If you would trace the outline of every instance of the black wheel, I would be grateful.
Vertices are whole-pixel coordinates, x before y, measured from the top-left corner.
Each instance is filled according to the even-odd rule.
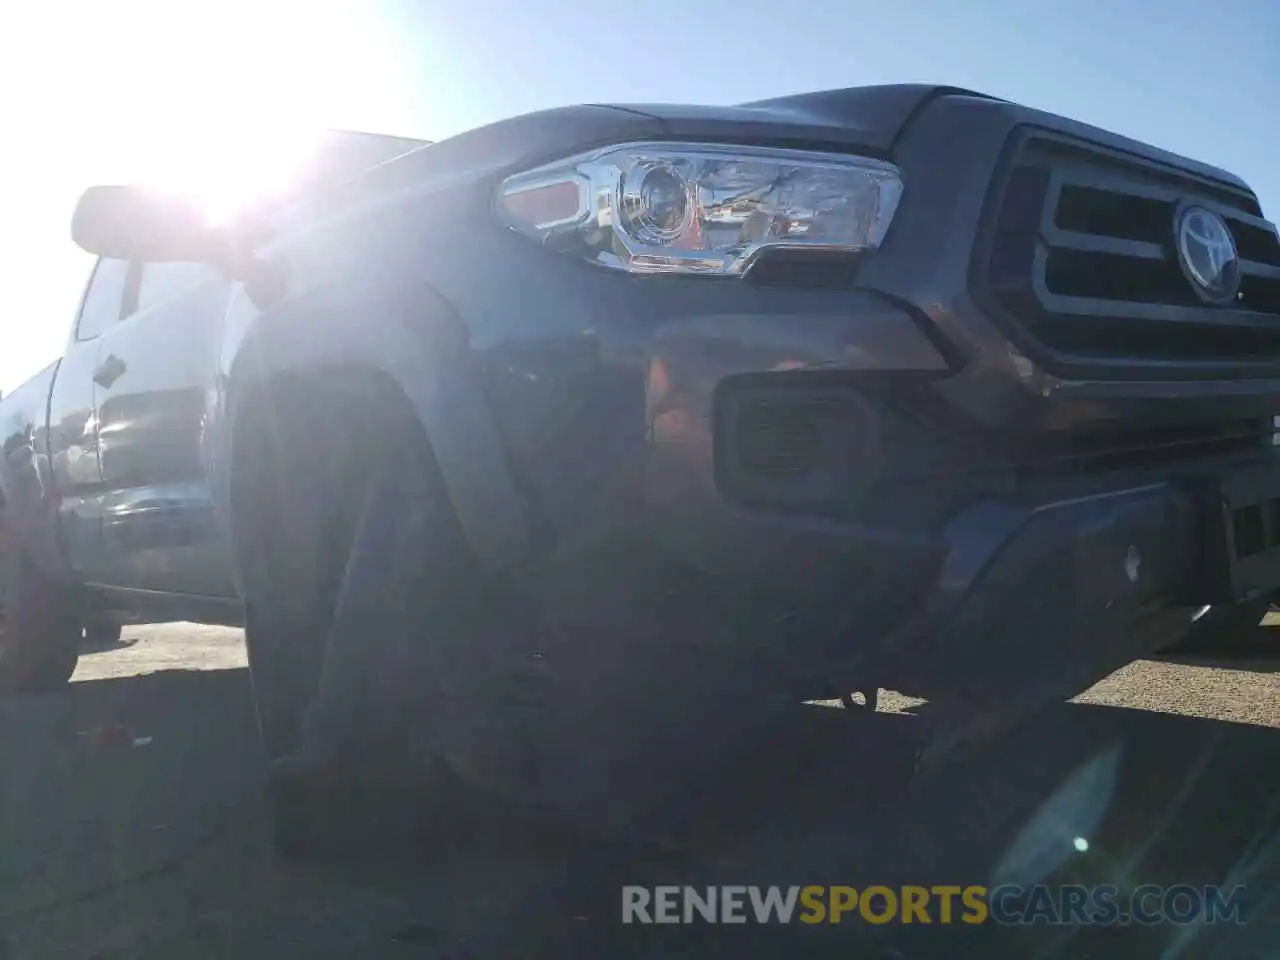
[[[289,856],[326,856],[336,848],[350,849],[385,811],[366,809],[392,792],[378,788],[379,775],[396,766],[406,749],[407,725],[395,717],[402,690],[389,683],[378,707],[352,719],[364,738],[379,741],[362,754],[370,769],[345,769],[335,777],[290,776],[282,772],[301,745],[303,725],[319,684],[331,681],[325,657],[346,657],[329,644],[337,600],[347,578],[353,543],[379,482],[406,473],[404,457],[425,458],[435,470],[424,432],[403,394],[374,375],[351,374],[349,379],[284,381],[253,397],[235,441],[232,492],[237,561],[244,591],[246,640],[261,735],[273,764],[273,797],[277,850]],[[373,582],[359,593],[373,602],[371,609],[346,614],[371,644],[419,630],[422,615],[455,579],[448,576],[390,577],[395,563],[350,564]],[[426,545],[422,565],[446,555],[454,566],[464,564],[461,538],[439,485],[418,492],[440,518],[434,543]],[[323,443],[314,442],[315,409],[327,410]],[[371,668],[393,677],[403,669],[380,662]],[[367,656],[350,665],[352,674],[368,670]]]
[[[261,734],[269,756],[276,759],[298,748],[303,718],[314,693],[325,651],[325,641],[352,536],[360,477],[358,433],[351,428],[358,412],[331,409],[323,443],[312,442],[308,433],[314,410],[335,401],[324,383],[300,379],[271,384],[246,403],[237,420],[232,486],[236,555],[244,593],[246,642]]]
[[[1256,649],[1261,638],[1260,624],[1273,605],[1268,597],[1240,605],[1213,607],[1192,624],[1187,634],[1177,643],[1170,648],[1168,652],[1187,654],[1220,654],[1224,655]]]
[[[0,693],[14,694],[51,692],[64,686],[74,672],[79,653],[80,627],[76,606],[69,590],[43,573],[12,534],[6,530],[3,534],[7,543],[3,559],[3,621],[0,627]]]

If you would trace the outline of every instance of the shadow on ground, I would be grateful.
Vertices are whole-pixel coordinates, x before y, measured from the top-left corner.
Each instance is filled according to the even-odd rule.
[[[1280,624],[1276,615],[1272,613],[1263,624],[1253,630],[1243,631],[1233,637],[1217,641],[1211,651],[1200,650],[1182,645],[1174,645],[1155,658],[1164,662],[1243,668],[1256,672],[1280,673]]]
[[[88,653],[103,653],[127,649],[134,646],[138,643],[137,637],[121,637],[116,639],[106,640],[97,640],[83,639],[79,646],[79,652],[83,654]]]
[[[0,925],[10,957],[139,957],[648,957],[1242,957],[1273,955],[1280,946],[1274,902],[1278,867],[1274,842],[1280,791],[1280,730],[1074,703],[1046,710],[960,768],[909,790],[907,772],[918,717],[802,708],[741,762],[708,774],[708,786],[686,806],[683,833],[701,850],[690,862],[630,861],[603,850],[550,854],[496,823],[477,828],[489,841],[468,853],[404,850],[397,862],[335,870],[281,865],[269,853],[261,780],[263,769],[244,670],[166,673],[74,684],[69,694],[1,703]],[[1102,929],[871,926],[857,921],[832,927],[623,927],[619,922],[622,883],[732,883],[789,885],[1111,883],[1247,884],[1249,891],[1247,926]]]

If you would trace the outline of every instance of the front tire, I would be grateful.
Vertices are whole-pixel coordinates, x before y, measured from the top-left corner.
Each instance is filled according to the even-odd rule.
[[[53,692],[65,686],[74,672],[78,658],[81,628],[72,591],[40,570],[10,530],[5,530],[6,548],[3,560],[4,588],[2,625],[0,629],[0,694],[33,694]]]
[[[234,446],[232,504],[236,555],[244,599],[246,644],[261,735],[269,757],[274,760],[295,751],[300,745],[303,717],[312,698],[324,656],[324,643],[353,530],[351,480],[343,476],[343,461],[358,456],[348,424],[352,411],[331,409],[334,399],[323,383],[300,378],[274,383],[261,389],[240,412]],[[312,442],[307,426],[316,407],[331,407],[324,442]]]
[[[377,704],[367,703],[352,720],[353,740],[374,741],[352,759],[335,743],[304,743],[303,728],[319,686],[334,679],[325,675],[325,658],[339,655],[329,645],[339,594],[344,591],[356,538],[375,486],[407,472],[407,458],[431,460],[431,451],[417,417],[400,391],[376,375],[350,372],[338,377],[289,379],[266,387],[236,419],[245,425],[235,438],[232,497],[237,561],[244,595],[246,640],[261,734],[272,764],[272,795],[277,853],[294,858],[339,857],[367,846],[393,795],[428,785],[422,771],[410,768],[400,690],[379,687]],[[422,630],[419,615],[457,580],[437,568],[435,576],[396,578],[397,565],[357,563],[351,564],[366,581],[356,593],[372,602],[372,610],[346,610],[336,629],[347,643],[354,627],[370,644],[390,635],[407,637]],[[441,522],[420,560],[462,569],[467,563],[442,485],[420,492]],[[317,771],[296,762],[315,748],[320,760],[339,759],[337,769]],[[317,407],[328,411],[323,442],[316,442],[311,427]],[[359,675],[370,661],[338,664],[343,677]],[[377,673],[398,673],[378,661]],[[325,749],[337,746],[339,757],[325,757]],[[330,723],[323,740],[335,734]]]

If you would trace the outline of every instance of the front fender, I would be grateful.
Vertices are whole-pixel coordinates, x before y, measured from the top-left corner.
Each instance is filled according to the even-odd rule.
[[[220,384],[206,446],[215,507],[226,520],[221,526],[229,533],[232,442],[238,409],[249,389],[277,375],[357,366],[389,375],[407,397],[425,429],[461,527],[477,560],[488,568],[501,568],[524,558],[530,543],[522,503],[513,484],[503,448],[472,359],[466,327],[448,303],[425,283],[414,281],[393,282],[358,278],[344,282],[330,282],[260,313],[243,291],[236,295],[229,307],[219,371]],[[324,442],[325,410],[316,410],[315,441]]]

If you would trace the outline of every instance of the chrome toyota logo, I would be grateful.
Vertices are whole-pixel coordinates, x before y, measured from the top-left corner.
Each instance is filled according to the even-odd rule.
[[[1233,237],[1225,220],[1217,213],[1202,206],[1192,205],[1181,209],[1175,220],[1176,247],[1179,263],[1185,276],[1205,299],[1215,302],[1228,302],[1235,298],[1239,284],[1238,256]]]

